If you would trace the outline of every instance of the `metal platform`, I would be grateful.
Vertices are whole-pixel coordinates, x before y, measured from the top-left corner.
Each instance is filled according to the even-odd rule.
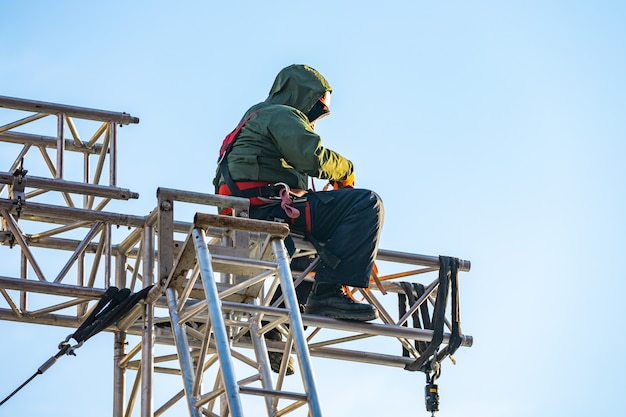
[[[117,186],[117,126],[140,121],[131,115],[0,96],[0,147],[3,155],[15,153],[7,172],[0,172],[0,255],[0,320],[78,328],[110,285],[135,291],[154,285],[145,300],[106,331],[113,332],[114,384],[111,388],[113,416],[139,416],[176,415],[174,404],[185,403],[190,416],[258,416],[260,401],[268,417],[291,414],[321,416],[323,407],[316,388],[313,366],[316,357],[402,368],[411,367],[421,356],[417,342],[432,342],[435,329],[406,327],[417,311],[435,307],[440,280],[440,257],[380,250],[376,261],[380,269],[394,272],[379,277],[379,284],[355,295],[376,306],[382,317],[373,323],[357,323],[301,314],[295,287],[314,278],[315,250],[308,242],[291,234],[286,224],[247,219],[248,200],[160,187],[154,211],[142,216],[105,210],[111,200],[137,199],[139,194]],[[399,281],[422,282],[425,290],[402,316],[388,309],[406,289]],[[439,352],[452,343],[455,309],[445,307],[449,316]],[[184,204],[197,208],[194,218],[176,219],[174,209]],[[288,361],[284,359],[277,373],[272,371],[272,357],[292,358],[295,374],[287,377]],[[173,388],[171,397],[154,399],[154,387],[162,382]],[[376,351],[371,340],[383,338],[394,342],[394,351]],[[294,272],[291,267],[294,257],[310,260],[310,266]],[[289,235],[297,250],[290,258],[283,242]],[[472,346],[472,336],[456,334],[462,347]],[[233,216],[218,216],[216,207],[233,207]],[[470,261],[458,260],[458,271],[470,271]],[[82,172],[66,173],[70,161],[73,169],[80,165]]]

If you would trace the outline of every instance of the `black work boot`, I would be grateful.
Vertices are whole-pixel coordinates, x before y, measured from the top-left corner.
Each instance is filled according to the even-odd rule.
[[[280,372],[280,367],[283,360],[283,353],[281,352],[268,351],[268,355],[271,368],[273,372],[278,373]],[[265,334],[266,340],[282,341],[282,336],[280,332],[276,329],[272,329]],[[294,359],[290,356],[288,356],[288,359],[286,371],[286,375],[290,375],[294,374],[295,370]]]
[[[355,302],[344,292],[340,284],[322,283],[315,282],[312,291],[309,296],[303,313],[335,318],[339,319],[361,321],[369,321],[378,318],[378,312],[374,307],[369,304]]]

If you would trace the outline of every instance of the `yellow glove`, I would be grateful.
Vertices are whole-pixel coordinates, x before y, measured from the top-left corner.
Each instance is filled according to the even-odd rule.
[[[336,180],[338,181],[331,180],[330,182],[332,185],[334,190],[345,188],[354,188],[355,183],[354,178],[354,173],[352,173],[344,180]]]

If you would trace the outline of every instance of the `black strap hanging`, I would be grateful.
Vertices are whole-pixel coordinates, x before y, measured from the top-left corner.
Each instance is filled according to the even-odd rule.
[[[115,323],[125,315],[141,300],[145,299],[152,286],[149,286],[132,295],[130,289],[124,289],[120,290],[115,287],[109,287],[101,297],[92,312],[75,332],[67,337],[64,341],[59,344],[59,352],[48,360],[36,370],[37,371],[2,401],[0,403],[0,407],[38,375],[42,374],[48,369],[63,355],[75,355],[75,350],[91,337]],[[74,346],[70,346],[69,339],[74,339],[78,344]]]
[[[447,346],[443,351],[439,353],[437,360],[441,361],[447,356],[453,355],[460,346],[463,339],[460,320],[460,295],[458,278],[459,258],[451,258],[450,271],[451,293],[451,317],[452,321],[451,326],[451,333],[450,340]]]
[[[406,314],[407,310],[406,306],[407,300],[406,288],[405,290],[404,288],[404,293],[400,292],[398,294],[398,305],[399,317],[403,317]],[[407,349],[403,346],[402,351],[402,356],[405,357],[409,357],[409,353]],[[401,326],[406,327],[408,327],[407,322],[408,321],[406,321],[401,324]],[[402,282],[401,285],[403,284]]]
[[[129,289],[125,289],[119,290],[115,287],[110,287],[99,301],[95,309],[80,327],[70,337],[80,343],[84,342],[94,335],[112,325],[130,311],[138,302],[146,297],[152,285],[132,294]]]
[[[414,305],[417,301],[425,292],[423,285],[418,283],[401,282],[400,285],[402,286],[404,293],[399,293],[399,314],[402,318],[407,312],[406,305],[410,306]],[[431,329],[431,321],[427,303],[423,302],[420,306],[419,310],[415,310],[411,315],[414,328],[418,328]],[[427,346],[426,342],[416,340],[414,344],[417,352],[421,354],[425,350]],[[410,357],[409,353],[407,349],[403,347],[402,351],[403,357]],[[403,327],[407,327],[408,320],[403,323]]]
[[[433,336],[430,342],[421,354],[421,356],[412,363],[405,366],[405,370],[414,371],[422,370],[431,356],[436,355],[437,362],[445,358],[445,356],[453,354],[460,345],[462,341],[462,337],[460,325],[458,278],[458,270],[459,260],[455,258],[440,256],[439,282],[436,301],[432,317],[432,324]],[[452,286],[452,332],[448,346],[441,353],[436,354],[443,340],[445,320],[445,313],[450,286]]]
[[[414,323],[414,327],[420,328],[419,318],[421,317],[423,329],[432,329],[432,325],[428,307],[428,303],[424,302],[420,305],[420,314],[416,314],[417,323]],[[414,283],[413,287],[416,294],[416,301],[422,297],[425,292],[425,288],[423,284],[418,283]],[[427,346],[427,342],[421,341],[416,341],[415,346],[420,354],[426,350]]]

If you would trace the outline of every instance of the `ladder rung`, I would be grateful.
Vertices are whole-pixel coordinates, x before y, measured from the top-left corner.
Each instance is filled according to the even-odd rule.
[[[240,392],[244,394],[273,397],[278,397],[296,400],[303,401],[308,401],[308,395],[299,393],[292,392],[271,390],[260,388],[244,386],[240,386]]]

